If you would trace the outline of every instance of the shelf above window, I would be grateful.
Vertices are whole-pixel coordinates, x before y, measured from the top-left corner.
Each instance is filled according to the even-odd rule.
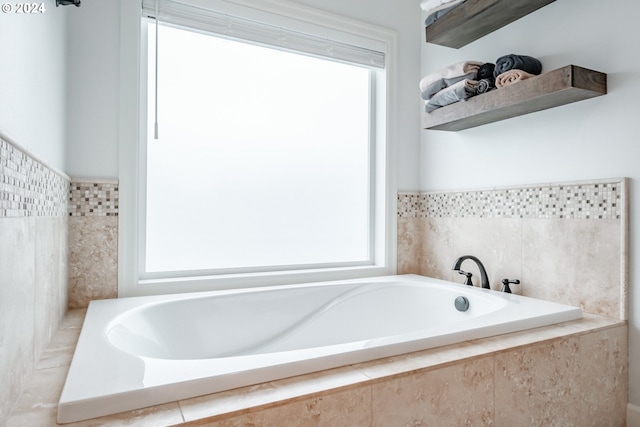
[[[459,48],[484,36],[555,1],[556,0],[466,0],[466,1],[426,28],[426,42],[454,48]]]
[[[606,80],[606,74],[573,65],[566,66],[474,97],[467,100],[455,103],[424,114],[423,128],[427,129],[453,131],[458,131],[538,111],[603,95],[607,93]]]

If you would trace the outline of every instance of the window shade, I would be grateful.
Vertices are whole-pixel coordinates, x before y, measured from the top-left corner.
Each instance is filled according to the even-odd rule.
[[[253,20],[173,0],[142,0],[142,16],[151,19],[156,19],[156,6],[158,11],[158,21],[173,25],[201,31],[232,39],[241,40],[288,51],[299,52],[318,57],[383,69],[385,65],[385,53],[379,51],[338,41]]]

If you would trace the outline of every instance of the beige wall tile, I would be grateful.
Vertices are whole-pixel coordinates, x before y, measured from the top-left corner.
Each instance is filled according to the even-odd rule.
[[[495,389],[496,393],[496,426],[562,426],[574,425],[580,410],[579,401],[579,385],[576,381],[580,369],[574,361],[579,353],[579,341],[576,337],[570,339],[533,346],[500,354],[495,357],[496,369]]]
[[[370,387],[365,387],[358,388],[337,392],[326,396],[300,400],[266,409],[261,411],[214,422],[195,422],[187,425],[202,425],[212,427],[279,427],[283,426],[300,427],[371,427],[371,392]]]
[[[118,216],[88,216],[86,217],[69,217],[69,308],[79,308],[86,307],[92,299],[117,298],[117,252]]]
[[[420,218],[424,223],[423,231],[424,230],[422,246],[423,261],[421,267],[421,274],[430,277],[446,280],[451,280],[452,276],[451,267],[455,261],[453,242],[454,244],[454,220],[451,218]]]
[[[626,399],[626,327],[622,326],[564,340],[555,340],[551,342],[502,353],[495,356],[496,427],[525,426],[624,426]]]
[[[423,239],[423,222],[420,218],[412,217],[399,217],[397,225],[398,232],[397,239],[397,270],[398,274],[419,274],[423,261],[421,247]]]
[[[624,286],[621,274],[621,267],[623,260],[620,220],[559,220],[528,219],[523,221],[522,258],[523,293],[528,296],[579,306],[589,313],[614,317],[619,317],[621,312],[620,288]]]
[[[217,419],[214,417],[233,417],[233,413],[239,413],[248,408],[263,408],[279,406],[298,399],[302,396],[317,396],[327,394],[333,390],[338,390],[348,388],[356,388],[368,379],[366,375],[348,366],[302,375],[221,392],[180,401],[180,406],[185,420],[190,421],[204,419]]]
[[[4,422],[20,394],[25,375],[29,373],[34,363],[34,332],[36,328],[34,316],[35,274],[35,218],[0,218],[0,284],[0,385],[0,426]]]
[[[373,427],[416,426],[489,426],[493,425],[493,357],[487,357],[432,371],[412,374],[373,385]]]
[[[457,257],[464,255],[473,255],[480,259],[486,270],[492,289],[500,291],[502,287],[501,280],[505,278],[514,279],[522,279],[521,265],[522,261],[521,256],[522,239],[521,232],[521,220],[514,218],[456,218],[453,224],[454,256],[451,265]],[[473,261],[464,261],[462,269],[473,274],[472,280],[476,286],[480,286],[480,277],[479,270]],[[453,273],[451,280],[458,282],[464,282],[464,278],[458,274]],[[512,287],[515,294],[520,291],[517,285]]]
[[[37,313],[34,362],[38,361],[40,355],[56,332],[67,308],[67,285],[68,279],[67,258],[67,217],[44,217],[35,219],[36,232],[35,247],[35,313]]]
[[[627,356],[628,352],[627,331],[627,325],[621,327],[603,330],[597,333],[582,335],[579,340],[581,353],[580,359],[572,361],[580,367],[581,399],[584,403],[583,414],[584,425],[601,426],[605,425],[624,427],[627,400],[628,380],[628,369]]]

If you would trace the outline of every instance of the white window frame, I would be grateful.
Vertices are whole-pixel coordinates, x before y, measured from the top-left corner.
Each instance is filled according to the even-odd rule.
[[[396,274],[396,172],[394,167],[396,126],[394,114],[396,79],[396,36],[394,32],[371,25],[284,1],[236,0],[232,3],[207,0],[206,5],[229,14],[263,22],[267,19],[291,23],[323,32],[328,38],[340,37],[344,43],[370,43],[378,49],[383,46],[385,55],[385,69],[376,74],[381,77],[375,79],[376,101],[373,127],[375,154],[372,161],[375,172],[374,181],[372,235],[374,239],[372,263],[367,265],[285,271],[252,272],[206,276],[140,280],[139,270],[139,243],[141,210],[138,201],[141,196],[140,181],[145,171],[140,160],[146,158],[141,141],[146,141],[146,129],[139,124],[146,120],[146,64],[141,59],[141,52],[146,43],[143,37],[140,3],[121,0],[120,89],[119,176],[120,180],[118,274],[118,293],[119,297],[288,284],[347,279]],[[187,0],[195,5],[203,0]]]

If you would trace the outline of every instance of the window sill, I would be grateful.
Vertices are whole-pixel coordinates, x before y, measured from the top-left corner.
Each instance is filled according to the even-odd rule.
[[[191,277],[182,277],[158,279],[143,279],[138,281],[137,285],[124,290],[120,288],[119,297],[126,297],[150,295],[232,289],[268,286],[290,285],[304,283],[338,280],[345,280],[369,277],[392,275],[396,274],[396,269],[384,266],[369,265],[365,266],[300,270],[252,273],[215,275]]]

